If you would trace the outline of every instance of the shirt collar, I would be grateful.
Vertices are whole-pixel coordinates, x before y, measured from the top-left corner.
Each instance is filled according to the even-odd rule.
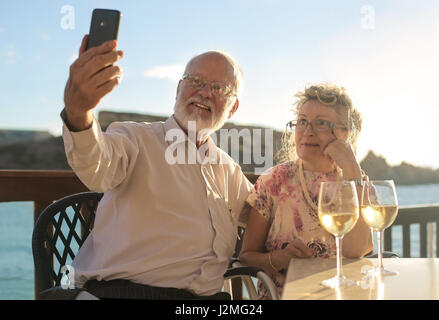
[[[179,144],[188,141],[188,142],[194,144],[196,147],[196,141],[193,140],[197,138],[195,137],[188,137],[188,136],[180,126],[175,119],[174,115],[172,115],[165,121],[164,126],[165,132],[165,136],[168,131],[171,130],[175,129],[181,131],[184,135],[184,140],[179,141],[177,144]],[[211,150],[216,150],[216,145],[212,138],[208,136],[206,141],[202,146],[207,143],[206,147],[206,155],[208,151],[208,150],[212,148],[215,148]],[[175,142],[171,141],[167,141],[168,145],[170,145]]]

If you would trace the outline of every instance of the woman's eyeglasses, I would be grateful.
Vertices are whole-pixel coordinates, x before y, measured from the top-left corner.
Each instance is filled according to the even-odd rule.
[[[309,124],[314,131],[319,132],[323,132],[327,131],[332,130],[335,128],[341,128],[347,130],[347,128],[343,125],[338,124],[325,120],[321,119],[317,119],[310,122],[308,120],[304,119],[301,119],[297,120],[292,120],[288,122],[286,126],[289,130],[301,132],[305,131]]]

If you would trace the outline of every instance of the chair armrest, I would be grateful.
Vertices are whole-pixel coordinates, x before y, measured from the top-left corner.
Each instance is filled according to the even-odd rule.
[[[250,277],[254,277],[261,281],[266,288],[269,294],[271,300],[279,300],[280,298],[276,286],[272,280],[262,269],[255,267],[245,266],[240,263],[238,259],[234,258],[230,263],[231,267],[227,269],[227,270],[224,276],[225,280],[234,278],[239,277],[241,278],[249,293],[251,299],[257,299],[256,289]]]
[[[228,268],[225,274],[224,275],[225,278],[231,278],[245,276],[249,276],[257,278],[258,276],[258,272],[263,272],[263,270],[255,267],[241,266],[233,266],[235,267]]]

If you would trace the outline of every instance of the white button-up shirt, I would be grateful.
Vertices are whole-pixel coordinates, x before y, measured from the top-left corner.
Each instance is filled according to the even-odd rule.
[[[199,295],[209,295],[220,291],[223,284],[223,276],[234,250],[237,237],[237,224],[245,221],[241,213],[252,186],[236,163],[209,138],[207,142],[210,150],[217,150],[217,159],[221,158],[223,163],[170,164],[165,158],[166,153],[173,155],[169,148],[182,145],[187,157],[193,159],[197,150],[193,142],[186,134],[183,142],[168,141],[172,131],[183,133],[172,115],[166,122],[145,123],[121,122],[112,123],[104,134],[95,119],[90,129],[79,132],[70,132],[64,123],[63,136],[68,162],[82,182],[91,190],[105,193],[98,206],[93,230],[84,243],[72,264],[75,276],[75,285],[81,286],[89,279],[105,280],[126,279],[136,283],[187,289]]]

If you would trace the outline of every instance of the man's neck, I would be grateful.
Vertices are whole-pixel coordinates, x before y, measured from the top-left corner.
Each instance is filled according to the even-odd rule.
[[[205,136],[199,134],[199,131],[195,132],[195,144],[198,150],[204,143],[206,143],[209,137],[209,135],[205,135]],[[189,139],[189,133],[187,128],[183,125],[182,124],[178,118],[173,115],[174,118],[176,122],[180,128],[186,135]]]

